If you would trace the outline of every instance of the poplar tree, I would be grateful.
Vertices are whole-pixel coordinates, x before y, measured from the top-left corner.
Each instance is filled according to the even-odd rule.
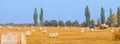
[[[34,21],[34,25],[37,25],[38,22],[37,21],[38,16],[36,7],[34,13],[33,17]]]
[[[90,20],[90,14],[88,6],[86,6],[85,10],[86,22],[86,23],[89,28],[90,24],[90,22],[89,24]]]

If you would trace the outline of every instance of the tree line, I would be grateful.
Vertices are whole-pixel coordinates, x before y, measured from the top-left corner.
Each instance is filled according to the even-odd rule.
[[[90,13],[89,8],[90,7],[86,6],[85,11],[85,15],[86,21],[81,24],[76,20],[73,22],[72,22],[69,20],[65,22],[61,20],[60,21],[54,20],[48,20],[44,21],[44,17],[43,12],[44,14],[42,7],[39,15],[39,16],[40,23],[38,23],[37,19],[38,21],[38,15],[36,7],[34,13],[33,17],[34,21],[34,25],[36,25],[40,24],[40,26],[55,26],[53,27],[60,26],[81,26],[88,27],[92,25],[97,26],[98,26],[102,24],[106,24],[110,26],[114,25],[113,24],[113,21],[112,14],[113,16],[112,9],[110,9],[110,14],[108,19],[107,20],[106,22],[105,17],[105,12],[103,7],[101,7],[101,12],[100,17],[101,15],[100,22],[97,22],[97,24],[95,24],[95,21],[90,19]],[[118,25],[116,26],[120,26],[120,19],[119,21],[120,17],[120,7],[118,7],[117,16],[117,20],[118,18],[117,23]]]

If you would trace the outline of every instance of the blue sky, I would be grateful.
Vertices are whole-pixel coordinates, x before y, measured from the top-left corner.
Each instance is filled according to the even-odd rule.
[[[85,10],[85,8],[88,4],[91,15],[91,19],[92,19],[96,20],[100,18],[100,15],[101,7],[104,7],[105,11],[105,17],[108,17],[109,15],[109,11],[110,7],[113,11],[113,13],[116,13],[117,11],[117,9],[120,5],[120,0],[0,0],[0,23],[7,23],[11,22],[16,23],[33,23],[33,16],[34,10],[36,7],[39,15],[40,13],[40,8],[43,7],[44,13],[44,19],[47,20],[61,20],[65,21],[69,20],[73,21],[78,20],[80,22],[86,21],[85,20],[85,14],[84,16]]]

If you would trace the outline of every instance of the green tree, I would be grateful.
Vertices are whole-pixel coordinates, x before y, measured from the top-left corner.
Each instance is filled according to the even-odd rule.
[[[110,15],[107,20],[107,23],[105,24],[109,24],[107,25],[112,26],[113,22],[113,18],[112,9],[110,9]]]
[[[80,26],[79,22],[77,20],[73,22],[72,25],[73,26],[77,27]]]
[[[43,16],[43,9],[41,7],[40,18],[40,23],[42,27],[43,25],[43,19],[44,21]]]
[[[55,27],[57,27],[57,23],[58,24],[56,20],[51,20],[51,25]]]
[[[105,23],[105,19],[104,12],[105,14],[104,9],[102,6],[101,11],[101,24],[104,24]]]
[[[117,17],[118,26],[120,26],[120,19],[119,21],[120,17],[120,8],[118,6]]]
[[[44,22],[44,26],[50,26],[51,25],[49,21],[47,20]]]
[[[84,22],[79,25],[82,27],[86,27],[88,25],[86,24],[88,23]]]
[[[67,20],[65,24],[67,25],[65,26],[72,26],[72,24],[70,20],[69,20],[68,21]]]
[[[37,21],[38,16],[36,7],[34,13],[33,17],[34,21],[34,25],[37,25],[38,22]]]
[[[58,23],[58,24],[60,27],[64,26],[64,23],[61,19]]]
[[[90,18],[90,14],[88,6],[86,6],[85,11],[86,21],[88,28],[90,24],[90,22],[89,24]]]
[[[90,24],[93,25],[95,25],[95,21],[94,20],[90,20]]]
[[[113,22],[113,18],[112,17],[113,13],[112,15],[112,9],[110,9],[110,22],[112,25]]]

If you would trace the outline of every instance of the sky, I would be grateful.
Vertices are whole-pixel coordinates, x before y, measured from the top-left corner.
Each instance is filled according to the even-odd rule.
[[[44,12],[44,20],[57,20],[57,21],[61,20],[65,21],[70,20],[73,22],[73,21],[77,20],[81,23],[85,21],[85,8],[88,4],[89,8],[91,17],[91,21],[93,18],[93,20],[97,20],[100,19],[101,7],[104,7],[105,13],[106,20],[109,15],[109,9],[111,8],[113,12],[113,14],[116,14],[118,6],[119,8],[120,6],[120,0],[0,0],[0,23],[33,23],[33,17],[34,9],[37,8],[37,12],[39,16],[40,12],[40,9],[43,8]],[[38,21],[39,23],[39,18]]]

